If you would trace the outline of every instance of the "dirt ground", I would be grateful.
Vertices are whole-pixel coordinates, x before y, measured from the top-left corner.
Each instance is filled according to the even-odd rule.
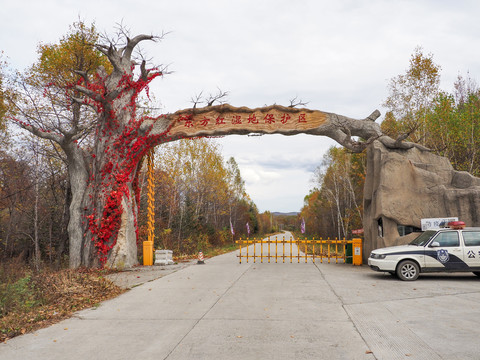
[[[138,266],[127,270],[105,276],[118,286],[127,289],[129,289],[147,282],[152,281],[175,272],[188,266],[197,264],[197,259],[177,263],[170,265]]]

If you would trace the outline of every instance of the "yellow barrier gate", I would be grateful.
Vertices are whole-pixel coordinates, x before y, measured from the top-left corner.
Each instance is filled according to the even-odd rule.
[[[295,259],[299,264],[301,261],[307,263],[309,258],[314,263],[319,260],[322,264],[324,259],[330,263],[334,258],[336,263],[343,259],[343,263],[351,263],[354,265],[362,265],[362,240],[358,239],[346,240],[347,239],[338,240],[310,239],[296,240],[291,237],[287,239],[283,236],[276,236],[275,240],[255,239],[241,239],[236,241],[239,247],[239,253],[237,256],[242,264],[242,257],[248,263],[251,258],[255,264],[259,259],[262,264],[265,258],[268,263],[272,261],[285,263],[286,261],[292,263]]]

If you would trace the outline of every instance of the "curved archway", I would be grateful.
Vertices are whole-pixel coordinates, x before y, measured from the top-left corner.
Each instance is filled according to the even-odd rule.
[[[407,137],[393,139],[385,135],[375,121],[381,114],[376,110],[368,117],[359,120],[340,115],[317,110],[292,108],[275,105],[253,109],[223,105],[187,109],[153,118],[139,115],[136,108],[138,95],[156,78],[163,75],[160,69],[147,69],[145,61],[137,65],[132,58],[132,52],[141,41],[156,39],[151,35],[139,35],[132,38],[126,37],[124,46],[118,46],[113,43],[96,45],[97,49],[106,56],[112,65],[111,73],[100,67],[95,77],[89,77],[86,73],[77,72],[81,79],[67,87],[72,91],[71,100],[79,115],[84,107],[91,107],[97,112],[97,118],[90,123],[81,123],[75,115],[65,127],[52,127],[34,122],[16,121],[20,126],[37,136],[57,143],[66,155],[72,194],[68,229],[70,245],[70,267],[93,266],[107,262],[114,266],[131,266],[137,263],[136,248],[137,232],[136,220],[138,209],[138,174],[143,157],[156,145],[184,138],[238,134],[258,133],[291,135],[303,133],[330,137],[351,151],[358,152],[377,143],[390,151],[409,151],[426,150],[419,145],[402,141]],[[450,174],[445,177],[447,185],[442,186],[463,189],[466,183],[480,186],[477,180],[470,180]],[[78,141],[94,133],[91,143],[82,146]],[[477,207],[477,200],[478,196],[471,202]]]
[[[86,189],[79,185],[79,199],[71,207],[72,216],[69,231],[71,244],[70,265],[74,267],[108,261],[113,266],[133,266],[137,261],[136,250],[137,230],[136,219],[138,210],[136,193],[139,168],[142,159],[149,150],[157,145],[184,138],[238,134],[258,133],[291,135],[303,133],[330,137],[351,151],[361,152],[376,139],[388,148],[407,149],[418,145],[391,138],[382,133],[380,126],[374,121],[381,115],[377,109],[370,116],[359,120],[340,115],[317,110],[292,108],[275,105],[252,109],[244,107],[234,107],[228,104],[187,109],[153,118],[139,117],[136,113],[136,99],[139,93],[148,86],[149,82],[163,74],[157,69],[147,69],[144,61],[139,67],[140,73],[136,78],[131,60],[133,49],[142,41],[155,39],[148,35],[140,35],[128,40],[126,46],[118,49],[114,44],[98,47],[108,58],[114,67],[111,75],[100,69],[97,83],[91,85],[85,78],[85,84],[76,84],[75,89],[85,97],[76,101],[95,107],[99,113],[96,131],[98,135],[95,141],[92,165],[93,172],[85,176],[88,170],[82,169],[75,175],[76,167],[72,166],[70,177],[88,178]],[[81,225],[82,214],[89,220]],[[72,149],[73,155],[79,151]]]

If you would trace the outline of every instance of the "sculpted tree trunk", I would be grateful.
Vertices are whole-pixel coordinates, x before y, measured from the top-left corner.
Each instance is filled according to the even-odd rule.
[[[138,200],[137,177],[139,164],[143,156],[154,144],[154,138],[147,136],[149,129],[140,127],[146,119],[137,116],[136,106],[138,94],[147,87],[149,82],[162,73],[156,70],[150,71],[145,68],[145,61],[141,64],[139,77],[135,78],[134,74],[135,66],[131,59],[134,48],[140,41],[154,39],[153,36],[141,35],[128,40],[125,47],[118,49],[114,45],[98,47],[107,56],[113,67],[112,74],[107,74],[101,67],[95,82],[90,83],[85,76],[83,83],[75,85],[75,89],[86,97],[76,100],[94,106],[99,114],[95,131],[91,167],[86,189],[87,195],[83,197],[82,208],[87,209],[86,220],[83,224],[84,234],[84,254],[83,265],[94,265],[96,261],[119,267],[133,265],[137,262],[136,253],[137,208]],[[92,242],[96,251],[95,256],[89,256]]]

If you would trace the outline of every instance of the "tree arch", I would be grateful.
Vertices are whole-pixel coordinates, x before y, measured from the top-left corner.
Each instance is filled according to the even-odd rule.
[[[153,118],[139,115],[136,107],[138,95],[144,90],[148,90],[149,83],[163,73],[158,68],[147,69],[145,60],[138,64],[133,61],[132,55],[135,48],[141,41],[157,39],[150,35],[139,35],[132,38],[127,38],[123,47],[111,43],[95,46],[112,64],[112,70],[109,74],[102,66],[94,77],[81,70],[76,71],[79,77],[77,82],[66,87],[70,92],[70,103],[66,106],[74,106],[80,114],[80,108],[91,107],[97,112],[96,121],[86,126],[74,119],[68,128],[57,127],[52,129],[45,124],[33,122],[30,113],[20,111],[21,118],[13,117],[21,127],[40,137],[56,142],[66,154],[72,191],[72,198],[68,231],[70,240],[70,267],[95,266],[106,262],[114,266],[131,266],[136,264],[137,218],[139,198],[138,175],[143,158],[151,148],[161,144],[183,138],[237,134],[259,133],[292,135],[302,133],[327,136],[354,152],[360,152],[376,139],[389,148],[410,148],[419,145],[403,142],[403,138],[393,139],[383,134],[375,120],[381,115],[377,109],[370,116],[359,120],[327,112],[274,105],[253,109],[232,106],[228,104],[187,109]],[[93,143],[87,147],[78,146],[78,140],[84,136],[89,127],[94,129]]]

